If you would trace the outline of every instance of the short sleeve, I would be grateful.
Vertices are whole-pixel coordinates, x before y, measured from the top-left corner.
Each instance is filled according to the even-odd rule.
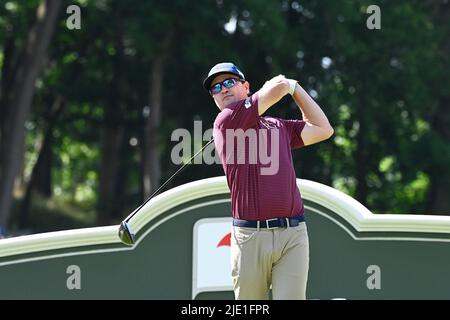
[[[296,149],[300,148],[304,146],[304,143],[301,137],[301,133],[305,126],[306,122],[302,120],[290,120],[280,119],[281,122],[282,120],[283,125],[286,129],[290,138],[290,143],[291,149]]]
[[[245,130],[249,128],[253,127],[257,124],[259,116],[258,111],[258,102],[257,93],[247,98],[231,104],[225,107],[218,115],[214,123],[214,127],[218,129],[241,129]]]

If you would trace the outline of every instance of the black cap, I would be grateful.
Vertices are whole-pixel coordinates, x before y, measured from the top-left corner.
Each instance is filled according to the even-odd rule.
[[[215,65],[209,72],[207,78],[203,81],[203,85],[206,90],[209,91],[211,84],[212,80],[217,76],[221,74],[227,74],[227,73],[236,75],[237,76],[242,80],[246,81],[245,80],[244,74],[239,70],[237,66],[232,63],[228,62],[223,62],[225,63],[220,63]]]

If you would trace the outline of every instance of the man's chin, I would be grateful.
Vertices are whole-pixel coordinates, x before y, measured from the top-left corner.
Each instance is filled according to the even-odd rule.
[[[228,98],[227,98],[223,100],[223,104],[225,107],[234,103],[237,101],[239,101],[234,97],[230,97]]]

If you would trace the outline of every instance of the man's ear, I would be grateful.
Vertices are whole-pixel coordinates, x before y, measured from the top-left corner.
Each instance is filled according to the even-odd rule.
[[[247,93],[247,96],[250,96],[250,85],[248,81],[245,81],[244,85],[246,89]]]

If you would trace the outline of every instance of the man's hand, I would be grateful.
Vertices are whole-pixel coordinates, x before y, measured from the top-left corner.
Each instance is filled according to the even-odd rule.
[[[281,75],[276,76],[269,80],[265,82],[262,88],[266,88],[275,85],[273,84],[278,84],[286,82],[287,79],[286,79],[284,75],[280,74]]]

